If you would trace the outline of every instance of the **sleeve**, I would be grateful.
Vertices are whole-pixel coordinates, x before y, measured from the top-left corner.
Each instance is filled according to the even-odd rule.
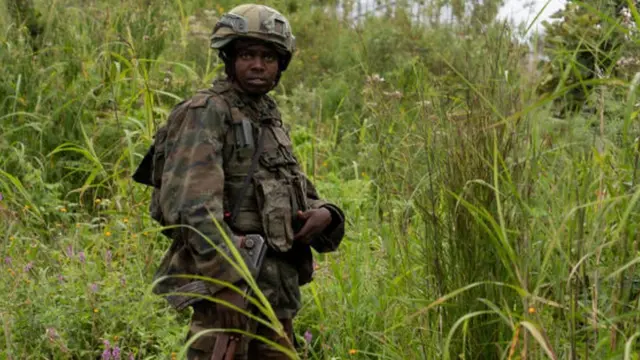
[[[160,192],[160,205],[168,225],[187,225],[199,231],[203,236],[187,228],[181,228],[178,232],[180,237],[185,240],[193,255],[196,267],[202,275],[233,283],[241,280],[241,276],[220,256],[216,255],[217,251],[204,237],[208,238],[211,242],[230,255],[222,234],[212,219],[216,220],[226,234],[233,240],[233,234],[224,220],[223,198],[224,194],[224,178],[222,149],[227,126],[224,113],[216,108],[216,102],[210,99],[200,106],[192,105],[188,110],[182,122],[169,130],[165,164],[162,175],[162,186]]]
[[[323,232],[312,240],[311,245],[315,250],[321,253],[335,251],[341,243],[345,233],[345,219],[343,211],[336,205],[327,202],[321,199],[320,198],[312,182],[305,176],[307,193],[306,196],[308,205],[312,209],[325,208],[331,212],[332,221]]]

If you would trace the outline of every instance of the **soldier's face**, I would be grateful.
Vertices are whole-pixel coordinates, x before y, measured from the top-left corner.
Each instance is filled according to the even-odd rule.
[[[279,69],[278,58],[277,52],[272,48],[259,43],[252,42],[248,43],[242,40],[238,40],[235,46],[235,80],[242,89],[248,93],[253,94],[264,94],[271,90],[275,84]]]

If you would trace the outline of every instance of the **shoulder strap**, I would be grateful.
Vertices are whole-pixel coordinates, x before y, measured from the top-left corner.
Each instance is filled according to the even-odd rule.
[[[240,207],[246,195],[246,192],[250,183],[252,179],[258,163],[260,155],[262,154],[264,147],[264,140],[266,132],[262,124],[260,128],[259,135],[258,144],[253,154],[251,163],[247,174],[244,179],[243,184],[241,190],[237,193],[233,203],[233,207],[230,220],[231,220],[232,225],[236,218],[239,213]]]
[[[257,144],[254,151],[249,169],[243,181],[242,187],[236,195],[232,202],[233,206],[228,218],[232,225],[239,214],[241,206],[245,198],[248,187],[252,180],[258,164],[260,156],[264,149],[264,137],[265,132],[261,121]],[[239,142],[253,141],[253,131],[246,126],[251,126],[239,109],[241,105],[241,100],[231,94],[231,98],[220,94],[227,104],[231,118],[231,130],[235,132],[235,139]],[[238,138],[244,139],[242,141]]]

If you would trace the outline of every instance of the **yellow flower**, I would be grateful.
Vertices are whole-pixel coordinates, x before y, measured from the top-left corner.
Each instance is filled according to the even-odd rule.
[[[67,211],[67,209],[63,207],[63,208],[60,209],[61,212],[66,213]]]
[[[112,234],[110,231],[106,231],[105,234],[106,237],[110,237]]]
[[[114,341],[116,341],[120,338],[118,337],[120,336],[116,335],[113,337]]]
[[[349,355],[355,355],[357,352],[357,350],[355,349],[350,349],[349,351]]]
[[[95,199],[95,204],[100,204],[101,203],[101,199],[100,198],[96,198],[98,199]]]
[[[31,207],[29,205],[25,205],[23,209],[26,210],[27,210]]]
[[[536,309],[532,306],[531,305],[528,309],[528,313],[530,314],[534,314],[536,313]]]
[[[75,226],[77,227],[75,228],[80,228],[81,225],[78,223],[77,222]]]
[[[14,236],[10,236],[9,240],[12,241],[16,240],[15,239],[15,237]]]
[[[148,232],[144,232],[143,235],[147,236],[148,234]]]
[[[129,222],[129,219],[128,218],[124,218],[123,221],[125,224]]]
[[[322,165],[323,167],[327,167],[328,166],[328,162],[327,161],[323,161]]]
[[[137,234],[132,234],[132,238],[135,239],[137,238]]]
[[[94,313],[98,313],[100,311],[96,308],[94,308],[93,311]]]
[[[174,352],[172,352],[171,355],[171,360],[176,360],[177,356],[178,355]]]

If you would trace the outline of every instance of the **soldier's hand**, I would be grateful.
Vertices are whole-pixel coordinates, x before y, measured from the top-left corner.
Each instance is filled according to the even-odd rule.
[[[220,303],[216,303],[216,317],[219,319],[221,328],[228,329],[244,329],[247,319],[245,315]],[[216,296],[216,298],[226,301],[240,308],[244,308],[245,300],[243,295],[231,289],[223,289]]]
[[[331,223],[332,219],[331,212],[325,208],[319,208],[310,210],[303,212],[298,210],[297,216],[304,224],[302,228],[294,236],[294,241],[300,241],[306,244],[310,243],[313,237],[323,232]]]

